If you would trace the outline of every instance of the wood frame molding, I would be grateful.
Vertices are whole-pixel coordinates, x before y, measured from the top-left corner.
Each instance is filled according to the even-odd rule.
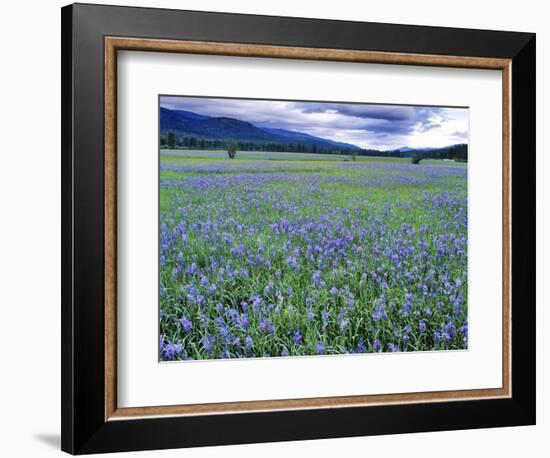
[[[186,416],[219,414],[368,406],[379,405],[508,398],[512,397],[511,272],[511,243],[512,239],[511,214],[511,140],[512,122],[511,115],[512,59],[383,52],[336,49],[224,43],[198,41],[128,38],[106,36],[104,40],[105,71],[104,92],[105,123],[104,127],[105,177],[104,207],[105,221],[104,243],[105,301],[105,421],[140,419],[145,417]],[[117,388],[116,367],[117,363],[116,340],[116,184],[116,112],[117,54],[119,50],[236,56],[388,64],[436,66],[502,70],[502,151],[503,215],[502,219],[503,237],[502,254],[503,258],[502,313],[503,319],[502,342],[502,360],[503,384],[502,388],[355,396],[344,396],[315,398],[162,406],[147,406],[132,408],[118,408],[116,398]]]

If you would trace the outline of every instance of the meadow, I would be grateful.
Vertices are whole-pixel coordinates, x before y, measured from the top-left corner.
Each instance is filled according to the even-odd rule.
[[[239,152],[233,161],[222,151],[162,151],[160,167],[160,360],[180,360],[296,356],[380,352],[460,350],[468,347],[467,266],[467,164],[441,160],[426,160],[414,165],[407,159],[357,157],[296,153]]]

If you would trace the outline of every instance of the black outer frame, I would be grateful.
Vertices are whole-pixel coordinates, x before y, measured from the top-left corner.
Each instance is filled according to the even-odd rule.
[[[535,358],[535,110],[535,34],[524,33],[280,17],[79,4],[62,7],[62,393],[62,450],[74,454],[356,436],[535,424]],[[307,410],[104,421],[104,254],[104,36],[154,38],[242,43],[512,59],[512,355],[512,397],[507,399],[443,402]]]

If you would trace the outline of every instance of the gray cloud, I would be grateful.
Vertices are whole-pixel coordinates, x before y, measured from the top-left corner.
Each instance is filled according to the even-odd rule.
[[[368,119],[374,119],[392,121],[411,121],[415,119],[419,110],[417,107],[409,106],[385,105],[341,103],[324,103],[296,102],[294,105],[304,113],[316,113],[329,111],[333,111],[346,116]]]
[[[274,127],[304,132],[312,135],[355,144],[362,147],[390,149],[406,146],[442,146],[467,140],[467,128],[468,110],[463,108],[444,108],[424,106],[413,106],[320,102],[252,100],[246,99],[228,99],[200,97],[161,96],[161,107],[190,111],[209,116],[237,118],[264,127]]]
[[[457,140],[457,142],[467,142],[468,138],[468,132],[465,130],[456,130],[458,131],[451,132],[449,135]]]

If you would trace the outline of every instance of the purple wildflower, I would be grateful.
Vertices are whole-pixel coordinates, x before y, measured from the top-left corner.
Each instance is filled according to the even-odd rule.
[[[399,352],[401,351],[398,345],[397,345],[393,343],[389,343],[388,345],[391,352]]]
[[[323,354],[325,350],[325,347],[323,343],[322,342],[318,342],[316,345],[316,353],[319,354]]]
[[[364,342],[362,337],[360,337],[357,346],[356,351],[359,353],[364,353],[366,350],[366,346],[365,348]]]
[[[182,328],[185,332],[189,332],[193,327],[193,324],[191,320],[185,316],[182,316],[179,320],[180,323]]]
[[[253,346],[253,340],[251,336],[249,334],[245,339],[245,348],[248,353],[252,348]]]
[[[163,347],[162,352],[162,359],[167,361],[171,361],[173,360],[181,353],[182,349],[182,344],[178,343],[168,343]]]
[[[240,324],[243,329],[248,329],[249,323],[248,317],[246,313],[243,313],[241,316],[240,320]]]
[[[419,329],[421,334],[424,334],[426,331],[426,322],[424,320],[420,320],[419,325]]]

